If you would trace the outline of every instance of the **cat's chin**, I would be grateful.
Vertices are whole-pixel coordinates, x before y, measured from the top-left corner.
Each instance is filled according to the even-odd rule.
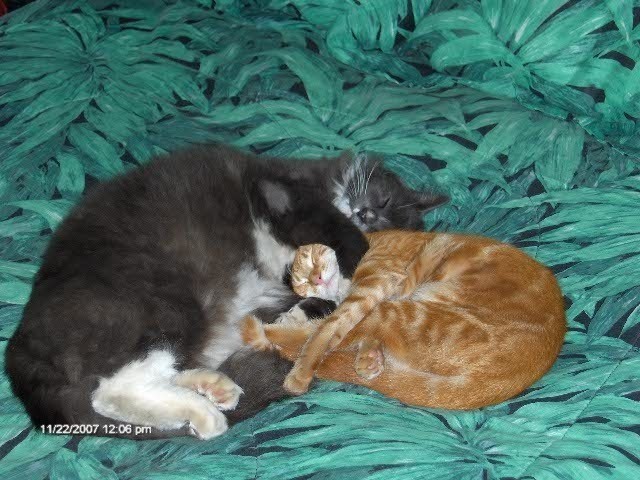
[[[342,302],[347,296],[351,287],[351,282],[349,279],[339,276],[336,281],[337,287],[335,297],[333,300],[338,304]]]
[[[370,231],[370,227],[359,218],[356,214],[353,214],[349,216],[349,220],[362,232],[366,233]]]
[[[325,301],[326,300],[336,301],[338,294],[338,282],[337,275],[331,278],[326,286],[324,297]]]
[[[338,296],[339,292],[338,279],[332,279],[329,283],[324,285],[322,289],[318,289],[310,295],[324,300],[337,301]]]
[[[311,296],[319,298],[325,300],[336,301],[339,293],[339,289],[341,277],[337,268],[333,272],[329,277],[322,285],[316,285],[307,296]],[[322,275],[326,278],[325,274]]]

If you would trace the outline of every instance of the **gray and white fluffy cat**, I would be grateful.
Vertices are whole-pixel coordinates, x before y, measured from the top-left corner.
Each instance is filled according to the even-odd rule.
[[[46,252],[22,320],[6,351],[6,368],[14,390],[36,425],[87,424],[106,426],[129,424],[151,426],[144,438],[190,434],[205,439],[224,433],[229,422],[243,419],[286,393],[280,387],[290,364],[274,355],[243,350],[237,323],[250,312],[269,322],[297,304],[311,315],[333,307],[317,299],[299,299],[283,279],[298,245],[321,242],[336,250],[341,271],[349,276],[368,247],[361,231],[391,228],[422,229],[422,214],[447,199],[441,196],[409,190],[392,174],[362,158],[352,161],[348,156],[316,161],[265,159],[221,146],[205,146],[166,156],[94,188],[56,230]],[[103,428],[92,432],[99,435],[134,436],[123,429]]]

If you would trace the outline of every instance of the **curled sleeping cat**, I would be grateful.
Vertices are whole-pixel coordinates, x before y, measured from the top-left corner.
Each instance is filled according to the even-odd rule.
[[[314,374],[322,378],[361,384],[412,405],[452,409],[470,409],[494,404],[516,395],[534,383],[553,365],[562,345],[566,329],[562,294],[552,272],[515,247],[487,238],[467,235],[398,231],[386,231],[367,234],[370,247],[353,275],[352,283],[341,277],[334,251],[323,245],[308,245],[298,250],[292,271],[292,288],[302,296],[312,295],[341,302],[333,313],[323,320],[310,320],[298,309],[293,309],[276,323],[264,326],[255,316],[248,316],[243,325],[243,339],[257,349],[276,349],[283,357],[296,361],[286,379],[285,388],[296,395],[305,392]]]
[[[93,188],[53,233],[21,322],[8,345],[5,365],[12,387],[36,425],[86,424],[108,426],[124,423],[154,427],[146,438],[191,434],[205,439],[223,433],[229,422],[241,420],[288,393],[280,387],[290,364],[277,356],[243,349],[238,322],[251,311],[268,321],[297,304],[308,312],[323,310],[317,299],[301,299],[282,281],[299,245],[322,242],[336,250],[341,270],[349,277],[368,246],[362,232],[396,227],[422,229],[422,213],[442,202],[444,197],[411,191],[397,177],[361,156],[309,161],[262,158],[219,145],[197,147],[160,158]],[[110,435],[111,429],[100,428],[92,433]]]

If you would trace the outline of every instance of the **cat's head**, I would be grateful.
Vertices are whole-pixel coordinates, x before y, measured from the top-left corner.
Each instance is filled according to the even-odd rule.
[[[410,189],[394,174],[384,169],[381,162],[372,162],[360,154],[344,169],[341,178],[335,181],[333,203],[341,212],[351,219],[358,228],[365,232],[370,232],[394,228],[418,230],[423,228],[423,215],[430,210],[449,201],[447,196],[431,192],[421,192]]]
[[[340,285],[340,273],[335,251],[326,245],[318,244],[310,244],[298,248],[291,269],[291,285],[294,292],[302,297],[315,297],[334,301],[338,300]]]

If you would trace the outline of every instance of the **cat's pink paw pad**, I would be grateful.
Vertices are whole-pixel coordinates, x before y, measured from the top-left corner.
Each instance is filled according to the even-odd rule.
[[[236,407],[240,396],[243,392],[241,388],[227,376],[219,372],[206,369],[194,369],[181,372],[174,381],[180,386],[188,388],[207,398],[211,402],[220,410],[230,410]]]
[[[372,347],[365,349],[360,349],[356,358],[355,368],[357,375],[366,380],[371,380],[379,376],[384,371],[384,356],[381,347]]]

